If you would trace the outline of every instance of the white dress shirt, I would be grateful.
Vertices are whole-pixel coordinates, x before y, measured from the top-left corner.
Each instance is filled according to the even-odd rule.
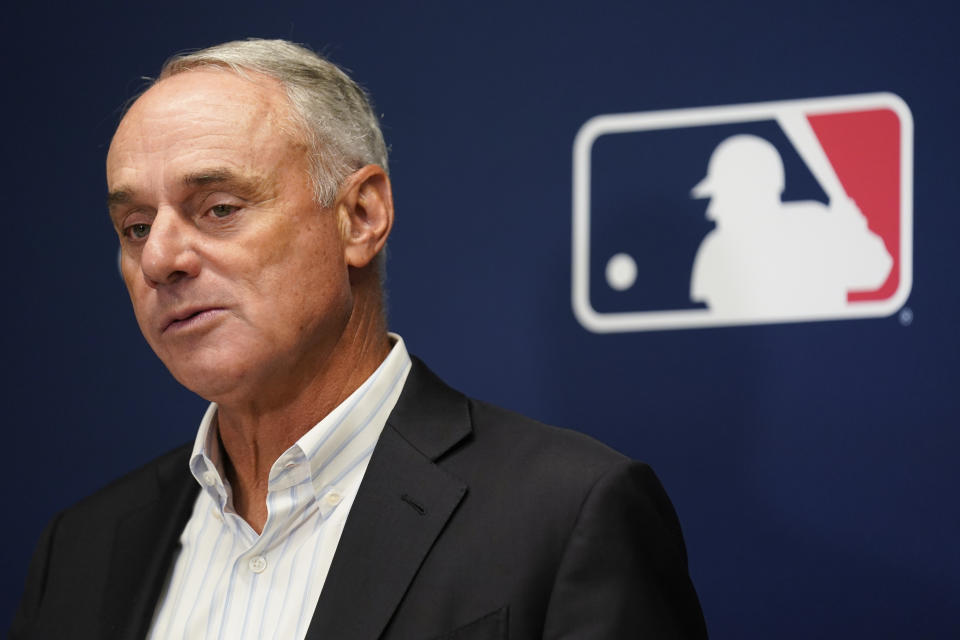
[[[202,487],[190,518],[180,537],[181,547],[157,605],[149,639],[298,640],[305,636],[347,517],[376,442],[399,396],[412,364],[401,337],[391,334],[394,346],[380,367],[353,393],[278,458],[270,470],[267,499],[268,517],[260,536],[234,510],[216,430],[216,404],[211,404],[200,425],[190,461],[190,470]]]

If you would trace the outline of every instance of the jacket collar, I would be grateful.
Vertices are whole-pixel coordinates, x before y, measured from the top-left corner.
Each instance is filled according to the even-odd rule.
[[[420,360],[414,358],[413,366],[401,396],[375,449],[347,521],[306,637],[311,640],[339,637],[371,640],[380,636],[437,537],[467,492],[465,484],[433,463],[471,434],[467,398],[443,384]]]

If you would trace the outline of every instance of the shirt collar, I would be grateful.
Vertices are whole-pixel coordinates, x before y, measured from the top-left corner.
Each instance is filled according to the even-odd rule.
[[[388,355],[378,368],[350,395],[279,457],[270,470],[270,489],[293,485],[308,470],[316,497],[337,489],[345,476],[368,458],[399,396],[412,364],[402,338],[391,332],[389,336],[393,345]],[[203,489],[223,508],[229,497],[229,490],[224,480],[224,469],[216,422],[217,404],[211,402],[199,426],[190,460],[191,473]]]
[[[215,420],[217,409],[217,403],[210,403],[204,415],[196,436],[190,460],[190,471],[200,485],[222,508],[227,500],[227,493],[223,477],[222,455]]]

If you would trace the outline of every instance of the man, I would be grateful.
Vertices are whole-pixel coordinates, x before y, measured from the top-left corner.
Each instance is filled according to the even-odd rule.
[[[60,514],[46,530],[33,561],[12,638],[39,638],[666,638],[705,637],[702,615],[689,579],[679,523],[652,471],[579,434],[558,430],[467,398],[446,386],[407,352],[401,338],[386,331],[380,279],[382,253],[394,219],[385,148],[375,117],[362,91],[337,68],[301,47],[280,41],[245,41],[174,58],[121,120],[107,155],[108,205],[122,248],[122,270],[140,328],[152,348],[180,382],[211,402],[194,443],[172,452]]]

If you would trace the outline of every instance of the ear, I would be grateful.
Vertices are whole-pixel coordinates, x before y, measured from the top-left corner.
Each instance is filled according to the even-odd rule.
[[[394,213],[390,181],[382,167],[375,165],[367,165],[349,176],[341,188],[336,206],[344,247],[345,262],[350,266],[360,268],[369,264],[385,245],[393,223]]]

